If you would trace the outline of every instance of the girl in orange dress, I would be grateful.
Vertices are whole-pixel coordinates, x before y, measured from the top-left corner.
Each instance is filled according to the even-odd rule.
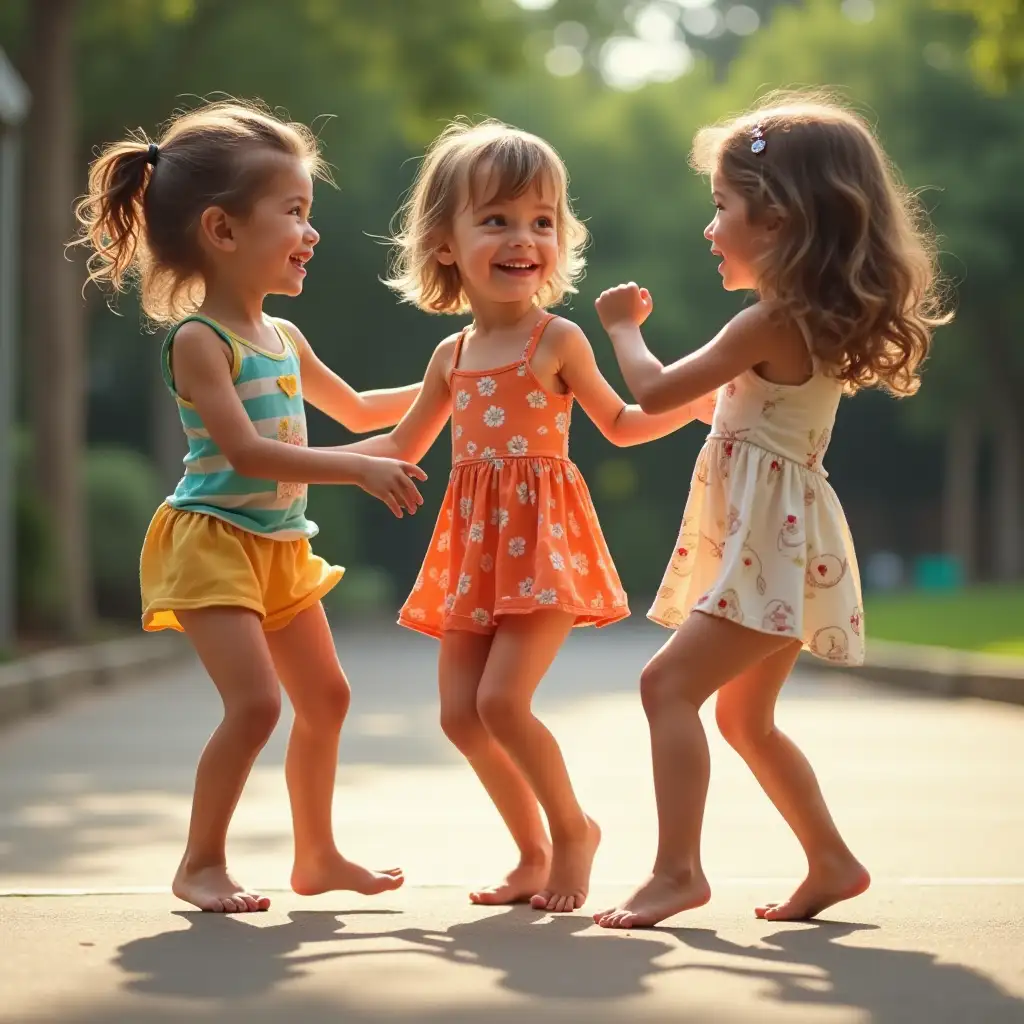
[[[568,456],[569,420],[576,400],[611,443],[628,446],[666,435],[701,414],[707,423],[715,396],[663,415],[649,415],[623,401],[602,377],[587,338],[576,325],[545,311],[569,292],[582,270],[586,231],[570,209],[565,168],[551,146],[536,137],[492,121],[476,126],[454,123],[439,137],[426,156],[405,209],[392,288],[422,309],[437,313],[472,312],[473,324],[439,344],[429,362],[421,394],[393,432],[351,446],[361,451],[418,461],[452,417],[453,471],[424,564],[399,618],[401,624],[440,639],[439,678],[442,728],[472,765],[518,845],[521,861],[502,883],[470,894],[475,903],[531,902],[534,908],[570,912],[583,904],[601,831],[578,804],[556,741],[530,709],[533,693],[573,626],[609,624],[628,616],[627,602],[583,478]],[[546,812],[550,841],[537,802]]]

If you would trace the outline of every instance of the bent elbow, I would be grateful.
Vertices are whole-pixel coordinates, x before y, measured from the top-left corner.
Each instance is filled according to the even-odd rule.
[[[667,396],[654,390],[641,395],[637,396],[640,407],[645,414],[653,416],[662,414],[671,410],[674,406]]]

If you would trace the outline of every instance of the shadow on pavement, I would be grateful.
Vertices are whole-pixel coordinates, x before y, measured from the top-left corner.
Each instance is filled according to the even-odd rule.
[[[931,1024],[1007,1024],[1024,1020],[1024,1004],[984,975],[962,965],[940,962],[933,954],[878,946],[846,945],[841,940],[856,933],[876,929],[875,925],[827,922],[778,929],[750,946],[732,942],[707,929],[661,929],[623,934],[596,931],[588,917],[540,917],[526,908],[509,908],[488,917],[442,929],[400,928],[375,931],[347,930],[344,919],[357,915],[332,911],[292,912],[287,923],[265,927],[248,925],[241,920],[184,911],[190,927],[126,943],[114,962],[126,975],[124,993],[191,1000],[197,1013],[217,1009],[216,1020],[239,1000],[264,997],[282,1013],[292,1000],[277,988],[307,973],[305,967],[320,962],[358,957],[422,955],[458,966],[496,972],[492,985],[509,993],[533,1020],[580,1019],[599,1021],[625,1019],[614,1011],[614,1001],[643,995],[660,976],[705,973],[700,989],[704,997],[710,992],[706,972],[763,982],[754,998],[792,1007],[795,1020],[818,1020],[815,1010],[860,1010],[872,1024],[916,1021]],[[419,1021],[505,1020],[502,1004],[488,1005],[482,1017],[466,1016],[458,1001],[440,1013],[434,989],[431,1011],[415,1014]],[[344,970],[338,968],[339,990],[330,1010],[349,1021],[394,1019],[394,1008],[352,1010],[344,985]],[[131,1020],[162,1021],[160,1007],[133,999]],[[684,983],[671,1020],[689,1021]],[[330,948],[299,954],[300,947],[331,942]],[[359,911],[358,916],[391,916],[395,911]],[[357,948],[370,941],[375,948]]]

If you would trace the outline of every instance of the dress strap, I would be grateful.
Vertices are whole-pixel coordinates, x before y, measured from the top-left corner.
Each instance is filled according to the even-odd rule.
[[[533,356],[546,326],[555,318],[555,314],[544,312],[544,313],[532,330],[522,354],[521,359],[521,363],[529,363]]]
[[[458,335],[447,376],[447,380],[450,387],[452,374],[457,370],[462,350],[466,335],[471,325],[466,325]]]

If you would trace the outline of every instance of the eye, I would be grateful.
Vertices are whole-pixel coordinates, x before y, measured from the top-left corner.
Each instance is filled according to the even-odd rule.
[[[483,222],[482,222],[484,226],[502,227],[507,223],[503,214],[492,214],[485,218]]]
[[[538,228],[546,230],[552,229],[555,225],[551,217],[543,216],[538,218],[536,223]]]
[[[289,210],[289,215],[293,215],[297,216],[301,218],[303,212],[301,206],[296,206]]]

